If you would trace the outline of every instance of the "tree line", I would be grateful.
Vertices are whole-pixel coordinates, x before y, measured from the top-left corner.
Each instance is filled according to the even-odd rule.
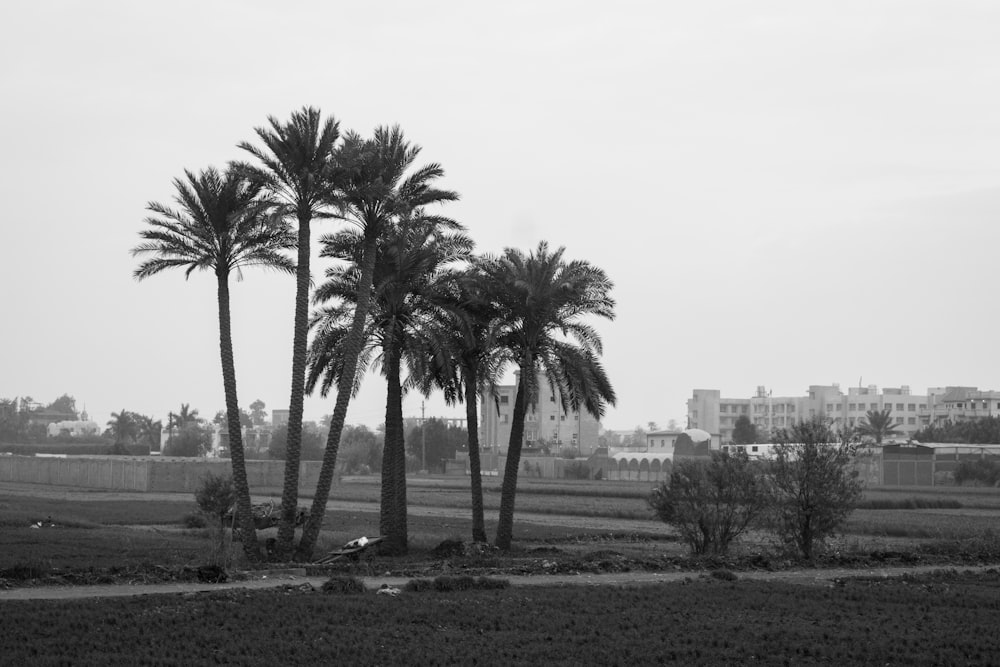
[[[378,127],[371,136],[340,130],[338,121],[313,108],[302,108],[285,121],[272,117],[255,131],[255,141],[237,144],[251,159],[175,178],[175,206],[152,202],[134,255],[145,258],[133,274],[141,280],[171,268],[212,272],[216,279],[219,344],[237,511],[246,554],[253,560],[262,557],[252,522],[232,341],[229,287],[231,274],[254,265],[293,275],[296,282],[286,460],[276,550],[279,557],[310,561],[322,521],[340,450],[348,404],[369,369],[379,370],[386,383],[385,443],[379,464],[382,477],[380,528],[387,552],[406,553],[406,451],[401,401],[405,392],[441,390],[449,403],[465,402],[467,416],[474,540],[485,540],[478,438],[478,399],[510,368],[519,372],[495,544],[509,549],[526,410],[538,400],[540,379],[559,395],[565,409],[586,409],[599,418],[616,397],[601,360],[602,340],[588,317],[614,319],[612,283],[602,270],[585,261],[565,259],[563,250],[543,242],[528,252],[509,247],[497,255],[477,255],[463,225],[435,210],[460,196],[437,185],[445,172],[438,163],[417,165],[421,147],[408,141],[399,127]],[[302,410],[306,391],[335,396],[314,499],[297,546],[294,541],[299,469],[303,446]],[[314,290],[310,264],[314,221],[335,220],[343,226],[319,238],[321,256],[334,262]]]

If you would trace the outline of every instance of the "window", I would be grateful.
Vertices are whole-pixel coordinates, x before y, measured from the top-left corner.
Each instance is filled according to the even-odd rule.
[[[758,451],[758,447],[757,445],[753,445],[751,449],[752,449],[752,452],[756,452]]]
[[[909,410],[908,411],[912,412],[916,411],[916,404],[908,404],[907,409]]]
[[[501,423],[505,424],[509,422],[509,415],[507,414],[501,414],[500,417],[500,423]]]
[[[795,411],[795,405],[789,405],[788,408],[788,412],[794,413]]]
[[[903,417],[897,417],[896,419],[896,423],[899,424],[903,424]]]
[[[550,415],[550,421],[554,421],[555,419],[555,415]]]
[[[726,405],[720,405],[720,413],[724,413],[728,412],[728,406]]]
[[[926,410],[927,408],[927,404],[919,404],[919,409],[922,410]]]
[[[556,399],[554,395],[550,395],[550,402],[552,402],[554,403]]]
[[[560,418],[561,421],[565,421],[566,420],[566,416],[564,413]]]
[[[499,398],[499,403],[502,405],[507,405],[509,402],[509,396],[507,395],[501,395]]]
[[[829,403],[826,406],[826,411],[829,413],[833,411],[833,405]]]
[[[877,403],[871,403],[870,405],[870,409],[874,411],[880,410],[879,409],[879,407]]]
[[[916,418],[914,417],[909,417],[908,420],[908,424],[911,425],[915,425],[916,423]]]
[[[900,403],[897,403],[895,407],[898,412],[902,412],[904,409],[904,404]]]
[[[856,405],[852,403],[848,406],[849,411],[856,411]]]

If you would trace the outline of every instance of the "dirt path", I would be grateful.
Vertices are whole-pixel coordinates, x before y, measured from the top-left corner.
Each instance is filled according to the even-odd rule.
[[[0,591],[0,602],[20,600],[60,600],[136,596],[158,594],[188,594],[237,589],[255,590],[284,587],[319,589],[328,578],[285,572],[266,575],[250,580],[218,584],[196,583],[171,583],[138,585],[122,584],[83,586],[13,588]],[[593,574],[513,575],[499,578],[507,579],[514,586],[625,586],[648,585],[676,582],[709,576],[708,571],[660,572],[636,572]],[[947,569],[936,566],[920,566],[871,569],[815,569],[772,572],[736,572],[737,580],[770,581],[795,584],[829,586],[834,580],[852,578],[888,578]],[[362,577],[364,584],[370,590],[380,589],[383,585],[402,588],[411,577]],[[959,569],[964,572],[981,572],[996,568],[996,566],[978,566]]]

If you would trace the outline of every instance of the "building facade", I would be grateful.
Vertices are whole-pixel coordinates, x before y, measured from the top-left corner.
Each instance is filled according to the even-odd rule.
[[[527,408],[522,445],[530,447],[548,446],[553,453],[563,448],[578,449],[581,456],[589,456],[597,450],[600,425],[598,419],[582,408],[578,410],[563,410],[559,392],[552,390],[543,375],[538,377],[539,394],[537,404]],[[505,454],[509,444],[517,386],[516,378],[514,385],[496,386],[495,393],[481,395],[479,433],[481,449],[485,452]]]
[[[876,385],[849,387],[845,394],[838,384],[826,385],[811,385],[804,396],[775,396],[763,386],[759,386],[751,398],[722,398],[719,390],[695,389],[687,403],[688,427],[702,429],[720,436],[722,443],[731,443],[735,420],[745,414],[764,437],[798,422],[820,416],[827,418],[835,425],[858,426],[869,411],[890,410],[892,419],[899,432],[897,439],[908,440],[918,430],[930,424],[1000,415],[1000,391],[981,391],[974,387],[952,386],[928,389],[925,394],[913,394],[909,386],[887,387],[880,391]]]

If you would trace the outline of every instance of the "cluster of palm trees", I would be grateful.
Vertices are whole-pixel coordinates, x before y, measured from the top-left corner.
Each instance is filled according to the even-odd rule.
[[[276,553],[282,558],[311,559],[323,519],[349,402],[369,368],[379,368],[387,383],[380,526],[387,552],[404,553],[407,546],[405,459],[401,398],[410,388],[426,393],[439,388],[450,403],[466,403],[472,483],[473,539],[485,541],[477,430],[478,396],[487,394],[507,369],[516,368],[519,377],[496,542],[500,548],[510,548],[517,477],[526,411],[538,400],[540,376],[570,409],[585,408],[599,418],[616,397],[600,360],[601,339],[585,317],[614,318],[611,283],[602,270],[584,261],[568,261],[544,242],[528,253],[511,248],[496,256],[475,256],[473,242],[458,222],[433,212],[432,207],[458,199],[458,194],[435,185],[444,172],[439,164],[414,166],[421,148],[407,141],[398,127],[378,127],[370,138],[340,130],[337,122],[305,107],[284,123],[272,117],[256,133],[261,145],[240,144],[256,161],[231,164],[222,172],[213,168],[175,180],[177,208],[149,203],[150,217],[133,254],[148,256],[134,272],[139,280],[171,267],[214,271],[217,281],[220,347],[237,512],[248,557],[259,558],[245,468],[229,311],[229,276],[254,264],[295,274],[297,281],[287,451]],[[335,403],[313,503],[297,547],[294,543],[304,394],[318,388],[323,396],[335,389]],[[320,239],[321,255],[334,262],[313,292],[310,265],[312,221],[331,218],[347,224]],[[310,298],[317,308],[310,317]]]

